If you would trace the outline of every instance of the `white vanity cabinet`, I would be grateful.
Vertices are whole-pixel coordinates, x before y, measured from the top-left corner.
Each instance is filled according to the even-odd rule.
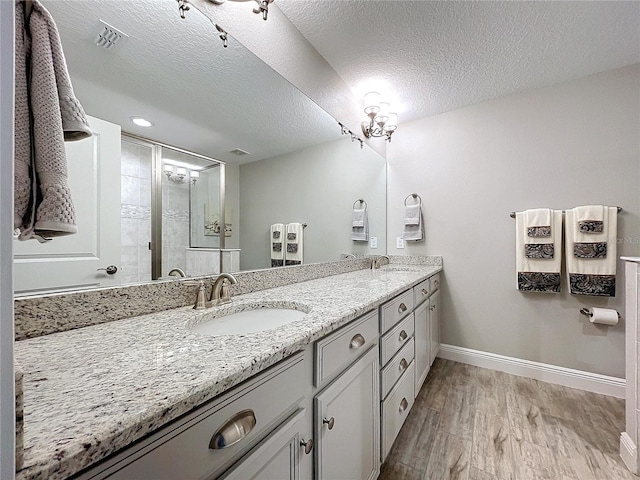
[[[380,419],[378,378],[379,374],[378,353],[376,348],[372,347],[352,366],[327,387],[314,397],[315,420],[314,424],[316,444],[315,478],[319,480],[374,480],[378,477],[380,468],[379,445],[379,431]]]
[[[380,464],[380,425],[378,341],[379,333],[379,319],[377,311],[372,311],[316,342],[314,346],[315,360],[314,384],[317,389],[314,400],[315,479],[320,480],[375,480],[379,474]]]
[[[439,298],[440,274],[436,274],[420,283],[413,288],[417,306],[415,310],[415,388],[415,396],[419,392],[436,357],[440,347],[439,324]]]
[[[413,311],[414,303],[414,291],[410,289],[383,304],[380,308],[380,322],[382,335],[380,340],[381,392],[380,396],[381,400],[380,408],[381,412],[381,461],[384,461],[407,416],[415,398],[414,391],[415,364],[414,357],[414,339],[415,319]]]
[[[241,477],[230,476],[229,478],[270,478],[263,473],[272,471],[283,472],[288,464],[291,471],[281,479],[300,478],[301,463],[308,459],[302,471],[307,473],[301,478],[310,479],[312,466],[311,456],[300,454],[299,442],[311,437],[311,422],[304,405],[308,382],[310,354],[298,353],[179,419],[165,426],[146,438],[123,450],[115,456],[81,475],[80,479],[138,480],[217,479],[236,463],[238,468],[248,462]]]

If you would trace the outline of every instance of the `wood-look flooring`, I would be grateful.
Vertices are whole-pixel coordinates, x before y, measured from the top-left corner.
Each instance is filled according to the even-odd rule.
[[[624,400],[440,359],[436,359],[408,417],[382,468],[379,480],[636,480],[640,478],[628,472],[619,455],[619,437],[624,428]]]

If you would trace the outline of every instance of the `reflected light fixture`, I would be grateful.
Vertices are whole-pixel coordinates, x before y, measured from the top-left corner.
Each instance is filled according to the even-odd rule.
[[[189,171],[183,167],[177,167],[173,165],[169,164],[163,164],[163,172],[171,182],[180,184],[184,182],[188,172],[191,183],[195,185],[199,178],[199,171]]]
[[[391,136],[397,128],[397,114],[390,111],[390,107],[389,103],[380,100],[380,93],[371,91],[364,96],[364,111],[370,119],[368,122],[362,122],[362,129],[364,134],[367,138],[374,137],[385,137],[387,141],[391,142]]]

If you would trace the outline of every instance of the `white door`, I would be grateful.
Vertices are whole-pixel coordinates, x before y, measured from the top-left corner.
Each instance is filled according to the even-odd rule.
[[[89,116],[90,125],[95,135],[84,140],[65,143],[67,153],[69,185],[76,210],[78,234],[56,238],[43,244],[35,240],[14,241],[14,290],[16,294],[37,293],[53,290],[85,288],[118,284],[118,273],[110,274],[97,269],[120,265],[120,209],[121,131],[120,126]]]

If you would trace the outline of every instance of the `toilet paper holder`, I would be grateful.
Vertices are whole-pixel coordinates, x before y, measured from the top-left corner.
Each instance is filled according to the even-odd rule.
[[[580,311],[581,314],[591,317],[592,315],[592,313],[586,308],[581,308]],[[620,319],[621,319],[620,313],[616,311],[619,320]]]

